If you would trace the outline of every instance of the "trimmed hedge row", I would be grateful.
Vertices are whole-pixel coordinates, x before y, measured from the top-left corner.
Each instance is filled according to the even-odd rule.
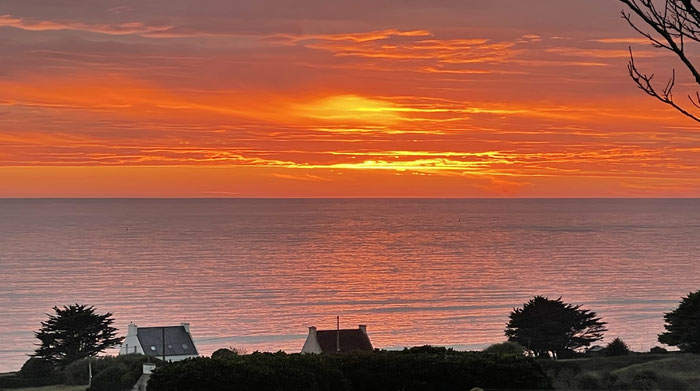
[[[148,384],[148,391],[187,391],[195,389],[205,389],[209,391],[249,390],[310,391],[383,391],[387,390],[426,391],[468,390],[473,387],[497,389],[551,389],[551,382],[539,364],[532,359],[508,355],[494,355],[467,352],[421,350],[379,351],[371,353],[347,355],[309,355],[278,353],[254,353],[250,355],[232,355],[217,359],[207,358],[197,358],[158,366]]]

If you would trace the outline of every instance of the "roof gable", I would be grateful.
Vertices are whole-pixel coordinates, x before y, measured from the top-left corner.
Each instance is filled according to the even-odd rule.
[[[183,326],[168,326],[166,327],[139,327],[137,330],[137,336],[145,355],[163,357],[163,347],[165,346],[165,356],[199,355],[190,335]],[[165,337],[165,344],[163,342],[163,334]]]
[[[361,329],[343,329],[339,330],[321,330],[317,331],[317,340],[323,353],[333,353],[337,352],[337,346],[338,336],[339,334],[340,348],[340,352],[343,353],[355,351],[372,351],[373,347],[367,335]]]

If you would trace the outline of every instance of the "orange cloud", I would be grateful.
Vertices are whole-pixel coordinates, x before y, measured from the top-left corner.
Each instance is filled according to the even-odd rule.
[[[297,43],[311,40],[340,41],[347,41],[360,43],[383,40],[394,37],[423,37],[432,35],[431,31],[423,30],[410,30],[406,31],[395,29],[385,29],[387,30],[369,31],[371,32],[324,34],[301,34],[297,35],[285,34],[278,34],[267,36],[266,39],[271,41]]]
[[[352,40],[348,42],[336,39],[334,35],[329,37],[318,36],[315,42],[299,42],[306,47],[328,51],[337,56],[349,56],[371,58],[413,60],[433,60],[439,63],[451,63],[456,64],[502,62],[514,56],[519,52],[513,50],[514,42],[497,42],[491,43],[484,39],[452,39],[448,40],[428,39],[421,39],[422,35],[409,35],[408,37],[420,38],[407,42],[386,40],[387,38],[402,37],[398,34],[387,34],[380,39]]]
[[[29,31],[46,31],[69,30],[83,31],[111,35],[143,35],[165,33],[175,26],[155,25],[148,25],[142,22],[130,22],[115,24],[94,24],[72,21],[64,21],[34,20],[26,18],[14,17],[10,15],[0,15],[0,27],[12,27]]]
[[[630,55],[629,50],[623,49],[616,50],[608,49],[592,49],[557,47],[555,48],[550,48],[546,50],[548,52],[568,56],[584,57],[605,58],[629,58]],[[662,54],[661,52],[645,51],[635,51],[635,56],[642,58],[658,57]]]
[[[605,38],[589,40],[592,42],[595,42],[611,44],[635,44],[651,43],[647,38],[635,37],[626,37],[622,38]]]
[[[0,24],[35,31],[72,29],[110,34],[108,43],[77,42],[76,47],[22,48],[5,43],[10,53],[0,59],[12,67],[0,82],[0,182],[13,184],[0,193],[22,195],[21,189],[46,190],[35,182],[55,174],[81,189],[82,194],[93,194],[88,186],[102,186],[105,195],[154,194],[177,194],[177,186],[146,177],[160,174],[188,189],[184,196],[215,194],[243,196],[278,195],[317,196],[367,195],[524,196],[570,195],[583,190],[585,195],[692,194],[700,188],[697,129],[675,113],[637,94],[624,77],[623,49],[614,48],[612,40],[593,42],[588,36],[563,40],[519,33],[508,39],[461,33],[459,29],[367,29],[349,33],[249,34],[246,38],[179,40],[177,50],[157,40],[123,38],[119,35],[164,36],[183,28],[163,25],[42,22],[4,16]],[[79,175],[126,180],[138,177],[121,192],[105,181],[80,185]],[[70,194],[71,188],[47,180],[64,194]],[[324,31],[317,26],[304,31]]]

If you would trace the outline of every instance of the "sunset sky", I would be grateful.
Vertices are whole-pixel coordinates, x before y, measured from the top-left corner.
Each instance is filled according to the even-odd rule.
[[[610,0],[402,0],[305,1],[157,0],[4,0],[0,5],[0,197],[670,197],[700,197],[700,126],[639,91],[627,76],[628,46],[633,46],[639,67],[664,81],[674,65],[681,76],[677,96],[693,90],[673,57],[648,45],[620,18],[621,2]]]

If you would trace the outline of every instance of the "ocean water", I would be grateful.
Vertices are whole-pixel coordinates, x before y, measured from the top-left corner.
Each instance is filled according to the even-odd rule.
[[[102,312],[112,312],[122,336],[130,321],[142,326],[174,325],[189,321],[201,354],[209,354],[219,347],[236,347],[249,351],[300,351],[309,326],[333,328],[338,314],[345,329],[366,323],[374,347],[387,348],[429,344],[475,350],[505,340],[503,330],[510,311],[538,293],[593,309],[608,323],[607,340],[621,336],[634,350],[649,350],[663,328],[663,314],[676,307],[681,297],[700,288],[700,200],[674,199],[447,199],[226,199],[204,200],[153,199],[77,200],[5,200],[0,200],[0,372],[18,369],[35,347],[34,333],[53,306],[80,302],[94,305]]]

